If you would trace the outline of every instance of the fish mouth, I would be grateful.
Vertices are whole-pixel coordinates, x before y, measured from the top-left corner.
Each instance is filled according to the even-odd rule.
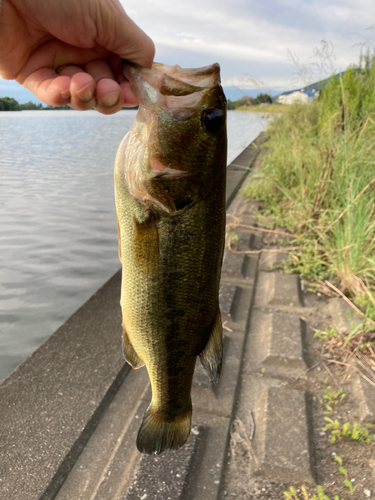
[[[176,113],[174,115],[177,120],[185,120],[191,117],[191,110],[199,104],[202,98],[202,94],[207,92],[210,89],[220,84],[220,67],[218,63],[199,68],[182,68],[178,65],[171,66],[154,62],[151,69],[144,68],[136,64],[124,61],[123,66],[124,74],[129,81],[132,89],[140,105],[150,108],[154,105],[160,108],[171,110],[175,109]]]
[[[219,140],[205,128],[205,113],[213,107],[222,110],[226,102],[220,83],[220,67],[218,63],[199,68],[190,68],[184,69],[177,65],[171,66],[155,63],[149,69],[124,61],[123,66],[124,73],[139,103],[139,109],[134,123],[126,142],[129,147],[124,148],[124,175],[129,193],[144,204],[152,204],[172,216],[178,214],[192,206],[209,192],[215,172],[212,161],[213,155],[208,149],[212,143],[215,147]]]

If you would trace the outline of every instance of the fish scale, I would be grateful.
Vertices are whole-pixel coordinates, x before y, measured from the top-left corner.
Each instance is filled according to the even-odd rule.
[[[119,252],[122,263],[122,281],[121,302],[124,332],[123,341],[125,359],[136,369],[146,364],[152,387],[152,401],[144,417],[137,439],[137,448],[144,453],[160,453],[167,449],[178,449],[185,443],[190,433],[192,406],[190,394],[196,360],[198,356],[214,382],[219,378],[222,358],[222,332],[218,296],[224,241],[225,218],[226,140],[226,100],[218,80],[218,65],[206,68],[205,87],[199,86],[201,68],[197,70],[182,70],[185,76],[190,71],[190,81],[178,87],[178,80],[174,77],[169,96],[165,87],[167,81],[163,76],[167,66],[154,66],[152,70],[125,64],[125,72],[140,103],[139,111],[134,125],[119,147],[115,165],[115,193],[119,232]],[[198,90],[199,99],[192,100],[191,95]],[[194,75],[196,71],[198,81],[194,89]],[[208,76],[212,72],[212,86]],[[162,85],[164,94],[159,93]]]

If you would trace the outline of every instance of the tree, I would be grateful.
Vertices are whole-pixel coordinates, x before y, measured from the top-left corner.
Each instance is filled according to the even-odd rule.
[[[2,97],[4,98],[0,98],[0,110],[3,111],[19,111],[20,109],[19,104],[15,99],[7,97]]]
[[[261,93],[256,97],[255,102],[256,104],[267,103],[272,104],[272,98],[270,95],[263,93]]]

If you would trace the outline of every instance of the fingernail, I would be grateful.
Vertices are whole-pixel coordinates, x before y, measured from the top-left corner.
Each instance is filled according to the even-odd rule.
[[[64,100],[70,99],[71,95],[69,87],[68,89],[62,92],[61,93],[61,98]]]
[[[77,90],[76,94],[80,101],[85,102],[86,102],[90,101],[93,97],[94,93],[93,85],[91,82],[84,87],[78,91]]]
[[[113,106],[118,103],[120,93],[117,91],[116,91],[112,93],[103,98],[99,99],[98,104],[107,107],[109,107]]]

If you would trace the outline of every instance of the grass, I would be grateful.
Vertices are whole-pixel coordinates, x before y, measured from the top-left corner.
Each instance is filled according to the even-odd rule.
[[[322,431],[330,433],[330,443],[335,444],[343,438],[368,444],[372,442],[375,436],[369,432],[373,425],[369,424],[361,425],[356,422],[352,423],[346,422],[342,425],[337,419],[334,420],[328,417],[333,412],[333,408],[345,398],[342,388],[335,392],[329,385],[325,390],[320,403],[325,406],[326,411],[323,411],[323,417],[326,424]],[[340,500],[339,496],[335,495],[332,499],[326,494],[324,488],[319,485],[316,489],[316,493],[310,494],[304,485],[298,490],[293,486],[283,493],[286,500]],[[337,465],[339,474],[343,475],[343,484],[349,491],[352,498],[357,486],[353,486],[349,478],[348,472],[345,468],[343,462],[343,457],[333,454]]]
[[[344,424],[340,424],[338,420],[333,420],[326,416],[324,418],[326,424],[323,429],[326,433],[328,430],[331,434],[330,441],[333,444],[339,441],[343,438],[347,438],[354,441],[361,441],[367,444],[371,443],[374,437],[374,435],[370,433],[370,429],[372,428],[372,424],[366,424],[366,426],[363,426],[355,422],[352,424],[346,421]]]
[[[243,191],[243,195],[264,201],[273,224],[287,228],[296,237],[291,244],[300,248],[291,255],[287,270],[297,272],[308,280],[333,280],[340,291],[355,301],[370,319],[375,320],[375,87],[375,55],[367,54],[366,58],[361,58],[360,65],[345,72],[342,78],[332,77],[319,99],[308,105],[283,106],[286,110],[269,125],[270,140],[266,145],[269,151],[264,155],[263,168],[253,173]]]
[[[343,458],[335,454],[334,459],[338,466],[338,470],[340,474],[344,476],[344,484],[349,490],[351,496],[352,496],[358,485],[357,485],[353,487],[352,483],[349,479],[347,470],[345,469],[343,465]]]
[[[344,437],[356,441],[364,441],[369,445],[374,437],[375,436],[369,432],[372,427],[372,424],[361,425],[356,422],[352,423],[346,422],[344,424],[340,424],[338,420],[334,420],[328,416],[332,414],[334,405],[335,406],[345,398],[342,388],[335,393],[329,385],[325,391],[321,404],[325,404],[325,411],[323,411],[324,420],[326,424],[322,430],[331,433],[330,442],[334,444],[339,441]]]
[[[302,498],[298,493],[297,489],[295,487],[291,486],[288,491],[284,492],[284,497],[288,500],[331,500],[325,493],[323,486],[317,486],[317,494],[313,494],[311,497],[304,486],[301,487]],[[340,500],[336,494],[332,500]]]

